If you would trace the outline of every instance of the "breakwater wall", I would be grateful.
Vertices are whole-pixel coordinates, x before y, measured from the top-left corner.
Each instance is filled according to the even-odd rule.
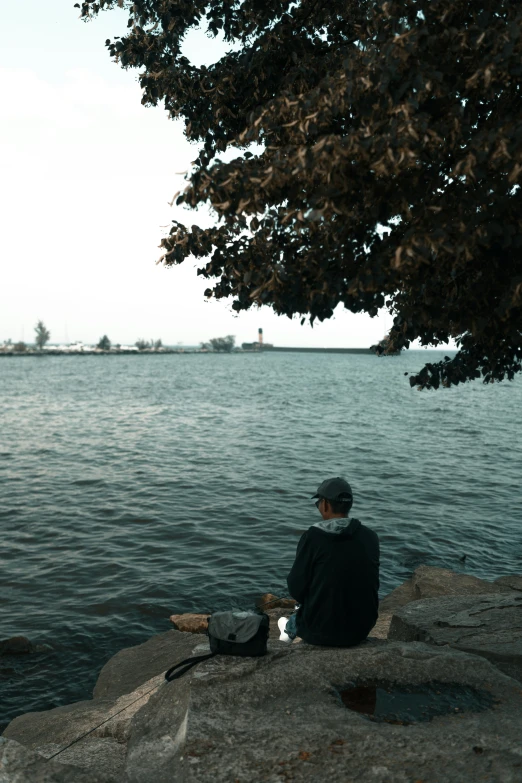
[[[338,348],[312,347],[270,346],[259,347],[255,344],[249,345],[244,343],[242,352],[253,353],[295,352],[304,353],[318,353],[341,354],[373,354],[376,352],[370,348]]]
[[[262,349],[263,352],[293,352],[316,353],[327,353],[350,354],[374,354],[373,350],[369,348],[338,348],[294,347],[289,347],[280,346]]]

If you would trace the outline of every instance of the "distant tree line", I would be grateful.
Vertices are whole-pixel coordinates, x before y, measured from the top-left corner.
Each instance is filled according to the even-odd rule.
[[[158,349],[163,347],[162,340],[160,339],[153,341],[154,340],[147,341],[140,338],[135,344],[135,345],[140,351],[145,350]]]
[[[147,341],[141,338],[133,344],[141,351],[154,349],[157,350],[163,347],[163,344],[161,339]],[[108,351],[112,348],[112,343],[106,334],[99,341],[96,347],[101,350]],[[116,343],[115,347],[118,349],[122,346]]]
[[[231,335],[223,337],[212,338],[207,342],[200,343],[201,350],[222,353],[231,353],[235,347],[235,336]],[[38,350],[42,350],[49,340],[51,335],[50,331],[46,327],[42,320],[39,320],[35,327],[35,345]],[[152,350],[157,350],[164,347],[161,339],[153,339],[147,340],[140,338],[134,344],[139,351]],[[110,351],[113,346],[112,342],[105,333],[97,343],[96,348],[103,351]],[[28,350],[28,346],[23,341],[13,344],[10,339],[5,342],[6,346],[12,347],[12,350],[16,352],[24,352]],[[121,349],[120,343],[114,345],[115,349]]]
[[[4,343],[4,347],[10,348],[12,350],[16,352],[23,352],[27,350],[27,345],[22,341],[13,344],[11,339],[7,339]]]
[[[35,328],[35,347],[41,351],[50,340],[51,334],[42,320],[38,320]],[[160,349],[164,346],[161,339],[147,341],[141,338],[133,344],[141,351],[144,350]],[[24,352],[28,350],[28,346],[23,340],[13,344],[11,339],[5,340],[5,346],[11,347],[14,352]],[[96,346],[97,350],[110,351],[113,344],[105,333],[99,340]],[[120,343],[113,345],[117,349],[121,349]]]
[[[45,326],[42,320],[39,320],[34,328],[35,330],[35,345],[37,349],[42,350],[49,340],[50,338],[50,331]],[[26,352],[29,346],[23,341],[19,341],[13,344],[11,338],[5,341],[4,345],[8,347],[12,347],[12,350],[16,352]]]

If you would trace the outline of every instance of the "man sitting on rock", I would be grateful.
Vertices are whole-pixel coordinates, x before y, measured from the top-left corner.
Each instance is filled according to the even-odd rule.
[[[341,477],[324,480],[313,497],[318,499],[315,504],[323,520],[314,524],[301,536],[297,548],[295,561],[287,579],[289,592],[298,603],[297,611],[289,619],[282,617],[278,622],[282,640],[290,641],[298,637],[310,644],[346,647],[358,644],[367,638],[378,617],[379,561],[379,541],[376,533],[356,519],[349,519],[348,514],[353,502],[353,494],[350,485]]]

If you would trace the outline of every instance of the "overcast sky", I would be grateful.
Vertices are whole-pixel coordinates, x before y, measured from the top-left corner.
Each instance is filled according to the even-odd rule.
[[[158,246],[172,219],[198,223],[199,215],[167,204],[184,184],[182,175],[195,157],[195,148],[185,140],[181,123],[169,120],[164,109],[143,108],[135,70],[124,71],[111,61],[103,41],[126,31],[126,16],[120,11],[107,12],[91,23],[81,22],[73,0],[0,0],[2,22],[0,33],[0,203],[2,222],[0,234],[1,283],[0,342],[5,339],[33,341],[36,319],[42,319],[51,332],[51,342],[96,341],[105,333],[113,342],[133,343],[139,338],[161,338],[165,344],[196,345],[215,336],[234,334],[238,342],[256,339],[258,326],[264,328],[265,340],[278,345],[367,346],[382,338],[391,324],[391,316],[355,316],[338,307],[334,318],[313,328],[278,316],[267,307],[234,316],[229,302],[207,302],[202,294],[208,283],[195,275],[195,262],[168,269],[154,263],[162,253]],[[196,31],[187,42],[187,55],[195,62],[213,62],[224,50],[223,45]]]

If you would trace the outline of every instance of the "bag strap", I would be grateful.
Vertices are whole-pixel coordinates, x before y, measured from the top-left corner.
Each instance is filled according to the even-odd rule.
[[[165,681],[170,682],[180,677],[195,665],[211,658],[217,654],[215,651],[208,654],[188,658],[172,666],[165,674]],[[185,667],[182,669],[179,667]],[[181,669],[178,671],[174,670]]]

